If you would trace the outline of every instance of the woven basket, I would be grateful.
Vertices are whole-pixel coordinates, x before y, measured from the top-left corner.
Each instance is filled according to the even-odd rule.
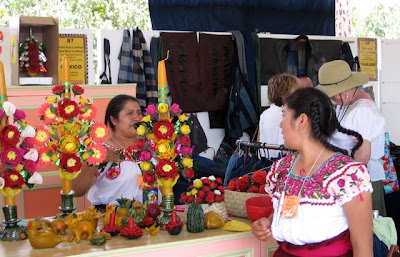
[[[217,202],[219,203],[207,204],[201,204],[201,206],[205,214],[208,212],[212,211],[218,214],[226,221],[228,220],[227,211],[226,207],[224,202]],[[186,223],[187,217],[187,212],[188,206],[186,206],[183,217],[181,217],[184,223]]]
[[[259,196],[265,196],[265,194],[252,193],[244,192],[233,191],[227,190],[225,188],[225,199],[224,199],[226,207],[228,213],[238,217],[247,217],[245,202],[248,199],[252,197]]]

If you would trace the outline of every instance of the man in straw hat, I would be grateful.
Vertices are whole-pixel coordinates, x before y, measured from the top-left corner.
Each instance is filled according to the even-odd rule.
[[[384,196],[382,181],[385,179],[385,172],[382,163],[379,161],[384,154],[385,138],[385,120],[378,107],[367,93],[356,87],[368,83],[368,78],[365,74],[358,72],[352,72],[347,62],[340,60],[336,60],[323,64],[318,72],[319,84],[316,88],[324,92],[337,104],[336,111],[337,117],[341,125],[345,128],[353,130],[361,134],[363,138],[363,142],[360,148],[355,153],[355,159],[366,164],[370,174],[373,187],[373,210],[379,210],[381,216],[386,216],[386,212],[383,195]],[[331,143],[334,145],[344,149],[351,150],[355,143],[354,137],[341,133],[337,132],[332,135]]]

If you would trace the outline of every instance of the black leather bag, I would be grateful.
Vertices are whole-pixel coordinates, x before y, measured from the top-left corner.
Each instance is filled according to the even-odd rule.
[[[100,76],[100,83],[103,84],[111,84],[112,82],[111,77],[110,58],[110,43],[108,39],[104,38],[104,71]],[[107,74],[107,69],[109,74],[108,76]],[[108,66],[108,70],[107,68]]]

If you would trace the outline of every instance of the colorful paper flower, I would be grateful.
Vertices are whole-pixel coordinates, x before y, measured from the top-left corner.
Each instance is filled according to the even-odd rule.
[[[80,148],[80,144],[79,140],[75,136],[69,135],[65,135],[60,139],[60,143],[59,148],[62,153],[74,153],[78,152]]]
[[[19,141],[20,137],[20,133],[17,127],[13,125],[7,125],[2,129],[0,138],[4,147],[15,147],[16,145]]]
[[[105,148],[103,146],[99,145],[95,145],[91,144],[87,149],[88,154],[89,152],[89,156],[87,159],[88,164],[91,165],[95,165],[101,163],[102,163],[105,158],[107,153]]]
[[[14,148],[9,148],[3,149],[3,151],[1,153],[1,161],[3,165],[9,168],[12,168],[18,165],[21,161],[23,156],[20,149],[18,148],[12,147]]]
[[[157,109],[155,105],[148,105],[147,108],[145,108],[146,113],[150,115],[153,115],[157,113]]]
[[[14,170],[11,170],[13,171],[7,172],[4,176],[5,183],[4,187],[6,187],[14,189],[21,189],[24,183],[24,180],[21,174],[18,172]]]
[[[84,89],[80,86],[76,84],[73,84],[72,89],[72,90],[75,96],[76,95],[82,95],[84,93]]]
[[[52,151],[51,148],[47,147],[43,147],[38,150],[39,159],[39,165],[43,167],[47,167],[52,164],[53,161],[52,158],[53,155],[56,155],[55,152]],[[58,160],[58,157],[57,158]]]
[[[191,131],[189,126],[188,125],[184,125],[180,127],[180,132],[184,134],[184,135],[188,135]]]
[[[22,110],[16,109],[14,114],[14,118],[16,121],[21,120],[26,118],[26,115],[24,111]]]
[[[32,126],[28,125],[27,125],[21,133],[20,136],[23,138],[27,138],[27,137],[31,138],[35,137],[36,132],[34,128]]]
[[[32,176],[37,170],[37,165],[38,167],[37,163],[31,160],[27,160],[24,165],[24,170],[25,170],[31,174]]]
[[[2,106],[5,114],[7,114],[5,115],[9,117],[13,115],[14,115],[14,114],[16,110],[16,108],[14,104],[8,101],[5,101]]]
[[[167,113],[169,108],[168,104],[164,103],[160,103],[157,108],[160,113]]]
[[[180,113],[181,111],[180,106],[177,104],[172,104],[170,108],[171,111],[173,115],[176,115]]]
[[[62,85],[61,84],[54,86],[52,89],[52,93],[56,95],[62,95],[65,91],[65,85]]]
[[[81,113],[80,117],[82,121],[89,121],[93,120],[96,115],[97,110],[96,109],[93,105],[85,104],[84,103],[81,107]]]
[[[72,173],[80,171],[82,166],[82,163],[80,158],[74,154],[62,154],[60,158],[60,168],[64,171],[68,171],[66,172]]]
[[[156,166],[156,173],[159,178],[162,178],[167,180],[170,178],[176,178],[174,177],[178,176],[178,170],[176,166],[175,162],[163,159],[158,162]]]
[[[44,126],[40,125],[38,127],[37,125],[36,136],[34,138],[34,143],[39,146],[42,146],[50,140],[50,137],[49,132]]]
[[[155,151],[157,159],[172,159],[176,156],[175,151],[175,147],[174,149],[173,144],[171,141],[162,139],[157,142],[155,146]]]
[[[168,121],[164,120],[154,123],[153,134],[159,139],[171,139],[171,138],[175,131],[173,125],[173,124]]]
[[[44,121],[45,124],[50,124],[56,121],[57,115],[55,112],[56,110],[52,104],[47,102],[44,102],[46,103],[42,104],[38,111],[40,119]]]
[[[61,118],[62,117],[64,119],[70,119],[74,118],[80,113],[80,109],[77,103],[67,98],[65,98],[61,101],[59,101],[58,106],[58,110]]]
[[[108,131],[107,127],[103,124],[99,123],[95,123],[97,124],[92,125],[89,133],[91,139],[97,143],[100,143],[104,141],[108,136]]]

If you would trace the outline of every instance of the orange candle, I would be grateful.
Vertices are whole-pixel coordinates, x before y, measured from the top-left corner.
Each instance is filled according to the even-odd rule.
[[[63,95],[64,98],[71,98],[71,91],[70,72],[70,66],[68,57],[65,54],[62,59],[62,82],[65,86],[65,92]]]
[[[167,51],[167,56],[165,59],[158,62],[158,103],[167,103],[167,93],[168,95],[167,80],[166,70],[165,61],[168,59],[169,55],[169,51]]]
[[[66,195],[72,190],[72,184],[71,180],[63,179],[62,180],[62,192],[65,196]]]
[[[3,103],[8,100],[7,99],[6,87],[5,80],[4,69],[3,64],[0,60],[0,106],[2,106],[2,102]]]

